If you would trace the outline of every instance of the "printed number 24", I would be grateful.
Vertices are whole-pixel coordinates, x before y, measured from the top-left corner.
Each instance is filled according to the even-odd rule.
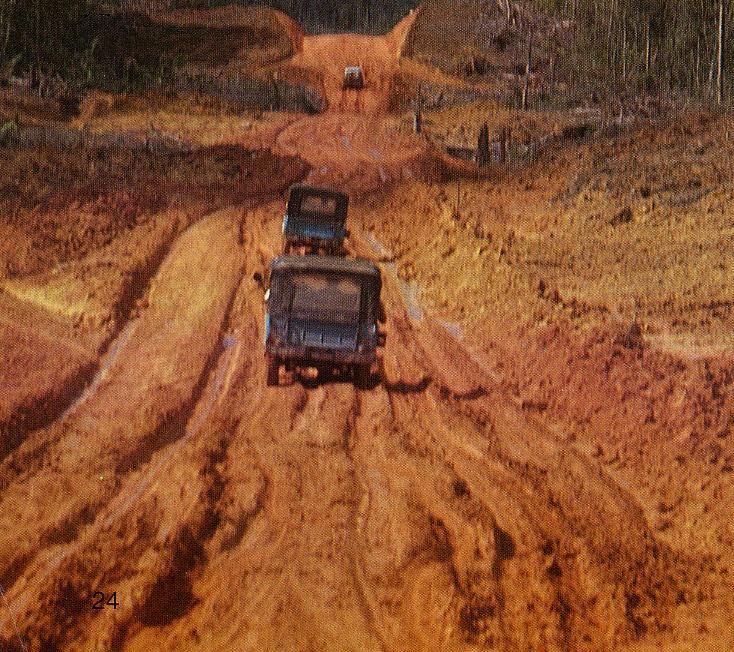
[[[112,592],[107,599],[103,592],[95,592],[93,595],[93,600],[94,600],[92,608],[96,610],[100,610],[105,608],[105,606],[110,606],[116,609],[118,605],[116,596],[116,592]]]

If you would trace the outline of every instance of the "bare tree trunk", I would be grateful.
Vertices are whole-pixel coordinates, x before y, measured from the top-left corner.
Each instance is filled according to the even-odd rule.
[[[422,134],[422,114],[420,108],[416,108],[414,111],[414,116],[413,123],[414,133],[418,134]]]
[[[510,0],[501,0],[501,7],[505,14],[507,23],[509,25],[511,21],[511,9]]]
[[[480,129],[477,143],[476,156],[476,161],[479,167],[484,167],[488,165],[490,156],[489,155],[489,131],[488,124],[484,123]]]
[[[678,25],[678,16],[677,12],[674,16],[672,33],[669,53],[668,80],[668,87],[669,91],[672,91],[674,82],[676,65],[677,60],[676,55],[677,40],[676,40]]]
[[[723,68],[724,40],[724,0],[719,0],[718,42],[717,53],[717,102],[720,106],[724,100],[724,72]]]
[[[608,23],[606,39],[606,51],[607,67],[610,68],[612,59],[612,32],[614,24],[614,16],[616,9],[616,0],[612,0],[609,7]]]
[[[645,62],[645,71],[648,75],[650,71],[651,57],[651,18],[648,14],[646,28]]]
[[[525,76],[522,98],[522,110],[527,110],[529,101],[529,89],[531,70],[532,58],[533,35],[530,31],[528,39],[528,45],[526,65]]]
[[[415,103],[414,118],[414,132],[418,134],[422,133],[422,106],[423,108],[422,89],[419,83],[417,90],[417,94]]]
[[[623,17],[623,23],[622,46],[621,50],[622,62],[622,81],[625,82],[627,81],[627,29],[626,14]]]
[[[10,40],[13,18],[15,7],[15,0],[9,0],[7,8],[7,13],[5,27],[5,32],[3,40],[2,50],[0,53],[0,60],[5,62],[7,55],[7,51]]]

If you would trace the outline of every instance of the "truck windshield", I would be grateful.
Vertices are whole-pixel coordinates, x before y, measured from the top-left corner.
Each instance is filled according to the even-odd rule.
[[[335,216],[337,211],[337,203],[335,198],[316,195],[306,195],[301,199],[300,209],[302,213],[317,214]]]
[[[361,295],[361,283],[356,279],[349,276],[333,276],[315,273],[294,274],[292,278],[293,292],[293,297],[291,305],[291,315],[298,317],[308,319],[316,318],[339,323],[350,324],[355,324],[359,322]]]

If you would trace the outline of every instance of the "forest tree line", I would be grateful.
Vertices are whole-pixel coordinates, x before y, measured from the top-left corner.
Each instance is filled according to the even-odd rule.
[[[236,0],[239,5],[265,5],[284,11],[294,18],[308,30],[316,32],[325,31],[354,31],[374,33],[387,31],[413,8],[419,4],[420,0]],[[209,7],[227,4],[233,0],[172,0],[171,6],[179,8],[188,7]]]
[[[593,84],[614,90],[678,93],[693,98],[727,100],[733,96],[734,51],[729,38],[734,19],[734,0],[476,0],[489,8],[507,13],[508,22],[519,16],[531,17],[520,28],[528,41],[532,40],[532,16],[540,12],[569,26],[573,38],[560,40],[551,55],[554,76],[581,85]],[[47,67],[67,76],[82,76],[88,58],[94,56],[94,43],[76,29],[81,17],[100,3],[83,0],[0,0],[0,65],[4,79],[15,69],[27,73],[35,68]],[[284,10],[312,31],[353,30],[367,32],[386,31],[419,2],[412,0],[274,0],[257,2],[240,0],[239,4],[264,4]],[[171,8],[218,6],[232,0],[156,0],[150,3]]]
[[[7,78],[17,68],[27,71],[35,67],[53,66],[63,70],[79,53],[79,43],[75,43],[75,27],[88,8],[86,0],[0,0],[0,62],[2,77]]]
[[[557,52],[557,59],[566,78],[589,82],[612,91],[621,89],[674,94],[706,100],[724,101],[732,97],[732,74],[734,70],[734,52],[729,39],[734,19],[734,0],[532,0],[536,9],[569,21],[573,31],[569,52]],[[505,0],[497,0],[502,4],[510,4]]]

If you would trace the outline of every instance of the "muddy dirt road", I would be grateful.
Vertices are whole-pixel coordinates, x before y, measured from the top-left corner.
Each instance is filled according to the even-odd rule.
[[[53,424],[31,432],[0,462],[0,649],[5,650],[583,650],[656,649],[660,639],[686,650],[685,634],[665,637],[687,618],[697,590],[722,591],[711,578],[711,560],[676,550],[659,538],[634,492],[504,391],[494,371],[424,310],[385,265],[388,340],[381,383],[364,392],[345,382],[265,388],[262,290],[251,278],[279,251],[282,204],[277,201],[252,207],[235,206],[200,218],[179,235],[152,280],[141,307],[112,342],[94,380]],[[312,165],[312,178],[336,180],[357,193],[376,192],[387,174],[394,180],[434,165],[421,141],[391,139],[397,130],[374,96],[364,114],[343,116],[335,105],[326,115],[297,120],[280,133],[275,146],[285,153],[299,152]],[[303,57],[332,62],[335,75],[344,62],[335,52],[364,51],[368,45],[340,36],[305,42]],[[397,37],[390,37],[367,64],[389,76],[388,58],[397,60]],[[116,592],[118,608],[91,609],[94,594]],[[374,242],[355,227],[357,253],[374,257]],[[345,138],[366,155],[355,155]]]

